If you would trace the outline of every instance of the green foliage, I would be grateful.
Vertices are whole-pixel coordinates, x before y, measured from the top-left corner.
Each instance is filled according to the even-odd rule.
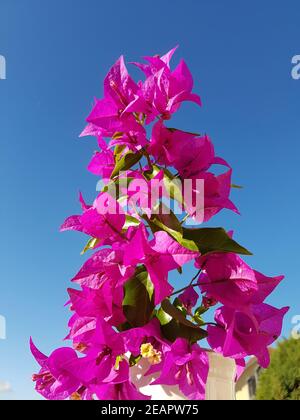
[[[95,238],[90,238],[85,247],[81,253],[81,255],[84,255],[87,251],[92,250],[94,249],[99,242],[99,239]]]
[[[193,317],[193,321],[200,325],[203,325],[204,323],[204,321],[202,317],[209,309],[210,308],[206,308],[203,306],[201,306],[195,310]]]
[[[123,225],[123,230],[127,230],[130,227],[135,227],[139,226],[140,222],[140,221],[132,216],[128,215],[126,215],[126,221],[124,227]]]
[[[282,341],[272,353],[270,367],[261,374],[257,392],[257,400],[300,400],[300,340],[296,340],[291,338],[291,339]]]
[[[195,242],[202,255],[213,252],[233,252],[239,254],[248,255],[252,255],[252,253],[232,239],[223,228],[197,228],[191,229],[183,228],[183,235],[184,239],[190,240]]]
[[[188,339],[192,344],[207,337],[207,332],[187,319],[184,313],[179,308],[173,305],[176,304],[176,300],[173,304],[167,299],[162,302],[161,307],[157,314],[157,318],[159,319],[162,327],[162,332],[164,337],[173,342],[179,337]]]
[[[208,308],[199,307],[193,315],[189,315],[178,299],[171,303],[168,298],[163,301],[160,308],[155,308],[154,301],[154,288],[146,268],[142,266],[137,269],[135,275],[125,284],[124,289],[123,312],[126,318],[126,322],[118,327],[119,331],[125,331],[133,327],[141,327],[145,325],[155,316],[160,320],[162,335],[173,343],[178,337],[185,338],[194,343],[207,337],[207,333],[203,328],[205,324],[202,317]],[[252,255],[249,251],[231,238],[223,228],[203,228],[191,229],[183,226],[184,220],[180,222],[175,214],[160,201],[156,206],[150,219],[145,213],[141,215],[153,233],[164,230],[184,248],[198,252],[203,255],[214,252],[233,252],[239,254]],[[124,147],[118,147],[115,152],[115,167],[111,177],[111,183],[106,187],[109,191],[110,184],[117,187],[117,198],[121,187],[125,181],[127,187],[132,179],[126,180],[119,178],[119,173],[134,167],[143,157],[147,157],[144,152],[134,153],[130,151],[124,154]],[[163,169],[156,165],[149,165],[149,169],[143,172],[144,179],[151,180],[163,170],[164,174],[164,185],[171,199],[177,201],[180,205],[184,205],[180,182],[167,169]],[[126,221],[122,230],[126,231],[130,226],[138,226],[140,220],[126,214]],[[88,244],[84,251],[94,247],[93,238]],[[177,272],[183,273],[180,267]],[[132,360],[133,365],[136,360]]]
[[[132,327],[142,327],[148,323],[152,315],[154,308],[154,290],[153,285],[150,279],[148,272],[137,269],[135,276],[131,279],[125,284],[124,289],[123,312],[127,320]]]
[[[117,161],[114,169],[111,175],[111,179],[117,176],[121,171],[125,171],[130,169],[131,168],[140,161],[142,157],[142,153],[138,153],[128,152]]]

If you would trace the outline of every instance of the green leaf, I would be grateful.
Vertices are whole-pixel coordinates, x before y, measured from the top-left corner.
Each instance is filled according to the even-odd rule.
[[[141,222],[139,220],[132,216],[128,215],[126,215],[126,221],[124,227],[123,225],[123,229],[127,230],[130,227],[134,227],[139,226]]]
[[[149,299],[152,300],[154,292],[154,287],[152,282],[148,273],[143,266],[137,268],[134,277],[127,282],[125,286],[127,285],[131,292],[135,290],[135,285],[136,285],[140,286],[138,288],[144,287],[147,292]],[[126,294],[123,303],[123,305],[132,305],[135,303],[134,298],[135,298],[135,294],[129,293],[126,297]],[[132,283],[130,286],[130,282]]]
[[[252,255],[252,253],[232,239],[223,228],[197,228],[193,229],[183,228],[183,237],[187,240],[192,241],[196,244],[202,255],[214,252],[231,252],[239,254],[248,255]]]
[[[117,200],[119,200],[123,198],[122,192],[121,189],[124,188],[128,189],[130,184],[130,183],[135,179],[131,177],[127,177],[125,178],[116,178],[109,183],[109,184],[104,186],[102,192],[107,192],[111,194],[109,195],[115,196]]]
[[[194,315],[199,316],[201,316],[206,313],[209,309],[209,308],[203,306],[199,306],[201,307],[198,307],[195,311]]]
[[[195,324],[186,319],[184,312],[172,305],[169,300],[162,301],[162,306],[157,313],[157,317],[161,323],[161,327],[164,337],[170,341],[174,342],[178,338],[185,338],[192,343],[194,343],[202,339],[207,337],[207,332],[198,327],[200,326]]]
[[[192,328],[198,328],[198,326],[194,324],[186,318],[184,314],[181,310],[177,308],[167,299],[162,302],[161,306],[164,312],[165,312],[181,324]]]
[[[154,219],[149,222],[148,220],[149,226],[150,226],[153,233],[157,231],[162,230],[166,232],[171,236],[181,245],[185,248],[193,251],[197,252],[199,249],[195,242],[193,240],[185,239],[180,231],[179,232],[172,229],[165,225],[159,220],[155,217]]]
[[[127,177],[125,178],[119,178],[112,181],[110,185],[114,185],[120,189],[123,188],[128,188],[130,184],[134,179],[133,177]]]
[[[143,172],[143,174],[146,179],[151,180],[156,176],[157,176],[159,172],[161,172],[162,169],[158,166],[157,165],[153,165],[151,169],[148,170]]]
[[[81,253],[81,255],[83,255],[88,251],[94,249],[97,244],[99,243],[99,239],[95,238],[91,238],[87,243],[85,247]]]
[[[162,326],[169,324],[172,320],[172,317],[165,312],[161,307],[157,312],[157,314],[156,315]]]
[[[153,233],[158,232],[156,231],[162,230],[166,232],[171,236],[179,243],[184,247],[190,250],[194,251],[198,251],[198,248],[194,241],[187,240],[183,236],[183,230],[182,226],[180,222],[176,216],[167,206],[160,202],[159,207],[156,211],[159,214],[154,214],[150,221],[147,217],[147,221]]]
[[[198,228],[190,229],[182,227],[173,212],[169,215],[157,215],[153,216],[149,224],[153,232],[160,230],[167,232],[171,236],[181,245],[186,248],[193,251],[200,251],[202,255],[214,252],[231,252],[246,255],[252,255],[252,253],[232,239],[223,228]]]
[[[174,177],[174,176],[170,171],[165,168],[163,169],[156,165],[153,165],[152,169],[144,172],[143,174],[148,180],[152,180],[155,176],[157,176],[159,172],[163,171],[164,172],[164,176],[163,181],[164,185],[169,197],[173,200],[175,200],[182,205],[185,204],[182,192],[182,185],[181,181],[175,178]]]
[[[117,176],[121,171],[125,171],[130,169],[131,168],[140,161],[142,157],[142,153],[138,153],[128,152],[121,158],[117,161],[114,169],[112,173],[111,178],[113,178]]]
[[[180,205],[185,205],[184,196],[183,198],[182,189],[182,184],[179,180],[175,179],[173,175],[164,170],[165,175],[164,176],[164,185],[168,194],[171,199],[177,201]]]
[[[167,206],[160,202],[159,207],[155,209],[155,214],[152,216],[149,224],[152,229],[153,234],[156,231],[162,230],[168,233],[179,242],[183,240],[183,235],[182,226],[180,222],[174,213]],[[196,246],[193,247],[197,250]],[[148,221],[149,223],[149,218]]]
[[[172,211],[164,203],[160,203],[158,207],[155,212],[159,214],[155,214],[149,219],[146,215],[145,217],[153,233],[157,232],[161,230],[165,231],[184,247],[193,251],[198,251],[197,245],[192,241],[187,240],[183,238],[183,231],[182,226],[180,222]]]
[[[156,218],[164,227],[166,227],[171,231],[175,233],[183,234],[182,227],[181,223],[171,209],[168,208],[165,204],[161,203],[160,202],[158,207],[154,209],[156,213],[153,213],[152,220],[153,222]]]
[[[175,299],[173,303],[174,307],[181,311],[186,318],[187,315],[187,311],[185,307],[183,305],[179,298],[175,298]]]
[[[174,319],[167,324],[161,326],[162,333],[165,338],[173,343],[177,338],[183,338],[187,339],[191,343],[195,343],[207,337],[207,332],[199,328],[193,328],[183,325],[179,323]]]
[[[125,283],[124,289],[123,312],[128,322],[134,327],[141,327],[147,324],[150,319],[154,309],[154,288],[152,283],[149,277],[149,274],[145,271],[139,272],[137,271],[134,277]]]
[[[142,217],[147,223],[151,230],[153,234],[157,232],[162,230],[159,226],[151,221],[151,219],[149,219],[147,215],[142,215]]]
[[[124,332],[129,330],[133,328],[132,327],[131,324],[127,321],[117,326],[117,330],[120,332]]]
[[[204,306],[200,306],[200,307],[196,309],[193,316],[193,320],[200,326],[204,324],[204,319],[203,321],[202,315],[206,313],[207,312],[209,308],[205,308]]]
[[[119,160],[122,153],[126,148],[126,145],[117,144],[114,150],[114,155],[117,161],[118,160]],[[123,133],[116,133],[113,137],[114,140],[117,139],[121,138],[123,135]]]

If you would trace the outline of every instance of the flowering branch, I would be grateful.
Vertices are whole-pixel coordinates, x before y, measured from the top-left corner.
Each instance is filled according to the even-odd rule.
[[[201,340],[206,339],[212,350],[233,358],[239,366],[247,356],[256,356],[262,368],[269,364],[268,348],[280,334],[283,318],[288,308],[277,309],[263,303],[284,277],[268,277],[253,269],[239,256],[252,254],[234,240],[231,233],[221,228],[206,228],[201,225],[226,209],[238,214],[238,210],[230,198],[232,183],[232,168],[224,159],[217,156],[212,142],[209,137],[169,127],[168,122],[186,100],[201,106],[200,97],[193,92],[193,78],[184,60],[172,71],[170,63],[176,48],[162,56],[146,57],[146,63],[134,63],[145,75],[144,81],[136,83],[129,74],[122,56],[109,71],[104,81],[104,97],[96,101],[81,136],[96,136],[99,147],[88,166],[89,171],[102,179],[105,186],[92,204],[87,204],[80,193],[81,213],[67,218],[60,229],[78,231],[88,236],[88,242],[83,252],[94,252],[71,281],[79,287],[68,289],[71,316],[68,337],[73,346],[56,349],[49,357],[40,352],[31,340],[31,351],[41,368],[39,373],[32,376],[38,392],[47,399],[60,400],[88,400],[147,399],[152,398],[141,393],[133,379],[133,369],[143,358],[159,376],[153,384],[177,385],[187,399],[204,399],[209,367],[207,351],[201,347]],[[191,261],[199,271],[188,285],[175,292],[168,274],[175,269],[182,274],[182,267]],[[205,322],[203,315],[216,304],[215,322]],[[198,227],[190,228],[185,222],[191,218]],[[216,164],[224,171],[218,176],[213,169]],[[200,297],[196,289],[200,288],[202,299],[201,306],[197,307]],[[175,207],[180,209],[181,222],[176,214]],[[175,301],[169,299],[177,294]]]

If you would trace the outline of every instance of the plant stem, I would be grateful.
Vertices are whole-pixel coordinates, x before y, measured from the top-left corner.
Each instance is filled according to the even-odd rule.
[[[202,270],[200,268],[199,270],[195,276],[193,278],[190,283],[190,287],[193,283],[201,273]]]
[[[147,151],[143,148],[143,153],[147,160],[150,170],[154,169],[153,168],[153,166],[149,155]]]
[[[198,286],[209,286],[213,284],[222,284],[227,282],[228,280],[226,279],[224,280],[216,281],[212,283],[213,282],[205,283],[197,283],[193,285],[192,283],[184,288],[181,289],[177,291],[170,295],[171,298],[173,296],[184,291],[190,287],[192,287],[194,288]],[[197,279],[198,273],[192,281],[193,282],[196,277]]]
[[[194,288],[203,284],[199,283],[198,283],[193,285],[192,284],[181,289],[171,294],[170,297],[174,296],[180,293],[185,291],[186,290],[191,287]]]
[[[186,219],[187,221],[190,216],[189,214],[186,214],[186,215],[180,223],[182,226],[186,221]]]

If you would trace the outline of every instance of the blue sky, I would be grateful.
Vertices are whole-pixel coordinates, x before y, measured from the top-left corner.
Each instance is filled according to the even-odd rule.
[[[11,383],[13,391],[0,398],[36,398],[30,378],[36,366],[27,349],[30,334],[45,354],[63,343],[69,312],[63,306],[67,298],[66,291],[71,278],[84,261],[79,253],[86,239],[78,233],[60,234],[57,229],[65,217],[78,211],[77,196],[79,188],[90,201],[95,195],[96,178],[85,170],[96,144],[92,139],[77,140],[95,95],[101,97],[102,80],[111,64],[123,53],[130,62],[142,56],[165,52],[180,43],[175,61],[184,56],[195,77],[195,88],[201,95],[204,105],[201,110],[192,105],[185,105],[176,119],[177,128],[210,133],[218,154],[229,160],[234,169],[234,182],[244,186],[243,190],[233,191],[233,198],[242,213],[242,218],[226,211],[214,219],[213,225],[235,230],[236,239],[255,253],[250,262],[257,269],[269,275],[286,274],[286,280],[268,301],[277,306],[292,306],[284,327],[284,335],[290,334],[292,316],[300,314],[299,255],[299,192],[300,82],[291,78],[291,57],[300,53],[299,34],[300,5],[298,0],[288,2],[221,0],[130,1],[64,0],[0,0],[0,54],[5,56],[7,63],[7,81],[0,80],[0,127],[1,240],[0,244],[1,266],[0,313],[7,319],[7,341],[0,340],[0,378]]]

